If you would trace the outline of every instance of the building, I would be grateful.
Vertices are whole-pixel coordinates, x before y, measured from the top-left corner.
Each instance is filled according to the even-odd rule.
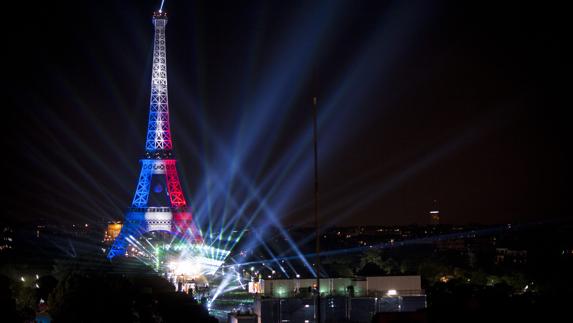
[[[14,230],[12,227],[8,226],[3,226],[0,231],[0,252],[6,251],[14,248]]]
[[[370,323],[377,313],[412,313],[417,312],[426,308],[426,300],[425,296],[402,296],[368,297],[330,296],[320,297],[321,322],[342,322],[349,321],[357,323]],[[315,322],[316,298],[310,297],[305,298],[297,297],[291,297],[287,298],[259,298],[255,300],[254,310],[259,317],[259,323],[292,322]]]
[[[423,323],[427,322],[427,314],[424,312],[402,312],[382,313],[382,312],[375,315],[372,320],[373,323]]]
[[[118,221],[116,222],[112,222],[108,223],[105,233],[103,242],[105,243],[103,244],[112,244],[113,242],[120,233],[123,225],[122,222]]]
[[[429,211],[430,219],[430,224],[435,226],[440,224],[440,212],[438,208],[438,205],[437,200],[434,200],[433,202],[433,206],[431,211]]]
[[[440,211],[438,210],[432,210],[429,212],[430,216],[430,224],[433,225],[439,225],[440,223]]]
[[[379,297],[387,295],[395,296],[404,295],[423,295],[424,293],[421,287],[421,276],[379,276],[377,277],[367,277],[362,279],[340,278],[324,278],[320,279],[321,295],[340,296],[377,296]],[[260,281],[260,288],[262,296],[280,298],[309,294],[316,289],[316,279],[300,279],[272,279]]]
[[[126,211],[123,225],[120,232],[109,249],[108,256],[110,260],[117,256],[125,256],[128,252],[130,246],[138,248],[134,241],[151,232],[168,232],[179,240],[189,244],[195,243],[199,244],[203,242],[200,232],[194,224],[192,211],[184,195],[173,153],[172,139],[169,115],[166,43],[166,28],[168,20],[166,12],[160,10],[153,13],[154,37],[148,127],[146,136],[144,157],[140,160],[140,173],[130,208]],[[143,249],[138,252],[151,253],[147,250]]]
[[[514,250],[507,248],[496,248],[496,259],[495,264],[515,264],[519,265],[527,263],[527,250]]]
[[[422,295],[423,291],[421,287],[421,276],[379,276],[377,277],[366,277],[366,290],[368,295],[380,296],[387,295],[391,295],[395,296],[400,295]]]
[[[380,276],[378,277],[366,277],[361,279],[341,278],[324,278],[320,280],[321,291],[321,316],[326,321],[332,322],[350,320],[354,322],[370,322],[374,315],[379,312],[412,312],[426,308],[426,296],[421,287],[421,276]],[[314,322],[316,279],[271,279],[260,281],[262,293],[255,303],[255,313],[259,315],[262,323],[269,322]]]

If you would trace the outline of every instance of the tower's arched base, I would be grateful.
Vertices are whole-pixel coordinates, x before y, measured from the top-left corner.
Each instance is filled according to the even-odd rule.
[[[127,256],[129,244],[133,244],[137,249],[137,239],[147,232],[160,231],[170,232],[176,239],[192,244],[198,244],[202,243],[202,239],[198,230],[194,225],[192,219],[192,213],[188,210],[179,210],[167,207],[151,207],[147,208],[132,208],[127,212],[123,226],[119,235],[118,235],[109,251],[107,256],[110,260],[117,256]]]

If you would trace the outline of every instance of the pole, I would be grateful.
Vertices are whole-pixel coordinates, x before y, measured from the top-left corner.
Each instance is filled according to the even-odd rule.
[[[320,289],[320,241],[319,214],[318,193],[319,195],[318,176],[318,161],[317,138],[317,98],[313,96],[313,135],[314,157],[314,210],[315,224],[316,246],[316,283],[317,289],[316,304],[315,308],[316,312],[316,322],[321,323]]]

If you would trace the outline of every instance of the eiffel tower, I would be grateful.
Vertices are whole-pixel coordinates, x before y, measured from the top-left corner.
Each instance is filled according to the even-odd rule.
[[[152,21],[155,29],[154,39],[150,107],[144,158],[140,160],[141,168],[138,182],[131,206],[126,212],[124,224],[120,233],[115,240],[108,254],[109,260],[119,255],[126,255],[128,245],[145,233],[156,231],[168,232],[173,235],[192,243],[201,243],[202,239],[192,220],[192,213],[183,194],[176,167],[176,160],[173,156],[169,117],[165,29],[168,20],[166,13],[161,10],[154,12]]]

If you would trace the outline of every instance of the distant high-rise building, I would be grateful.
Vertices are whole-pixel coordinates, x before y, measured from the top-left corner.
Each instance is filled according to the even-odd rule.
[[[8,226],[2,226],[4,227],[0,227],[0,252],[10,250],[8,249],[13,249],[14,245],[14,230],[12,227]]]
[[[431,209],[429,213],[430,217],[430,224],[433,225],[439,225],[440,223],[440,212],[438,209],[437,202],[435,199],[433,202],[433,206],[432,211]]]

